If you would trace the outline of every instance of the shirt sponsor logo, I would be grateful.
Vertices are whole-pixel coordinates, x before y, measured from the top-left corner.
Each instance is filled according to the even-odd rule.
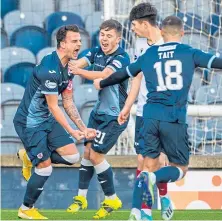
[[[116,66],[118,68],[122,68],[122,66],[121,62],[117,60],[113,60],[112,64]]]
[[[47,88],[52,89],[56,88],[57,87],[57,83],[55,82],[51,82],[50,80],[46,80],[45,85]]]

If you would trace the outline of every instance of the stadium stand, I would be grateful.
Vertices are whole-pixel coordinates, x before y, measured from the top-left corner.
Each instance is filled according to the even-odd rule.
[[[1,49],[7,47],[8,47],[9,43],[7,34],[3,28],[1,28]]]
[[[56,48],[54,47],[47,47],[45,48],[44,48],[37,53],[36,58],[37,64],[41,62],[42,58],[48,54],[50,54],[52,52],[56,50]]]
[[[24,89],[23,87],[16,84],[6,83],[2,83],[1,86],[1,139],[1,153],[2,155],[7,154],[14,154],[20,147],[21,149],[21,142],[16,132],[15,131],[13,124],[13,117],[24,93]]]
[[[89,115],[93,107],[97,100],[98,96],[98,92],[94,87],[93,85],[89,84],[82,84],[75,88],[75,91],[78,93],[74,93],[74,99],[77,107],[84,122],[84,123],[88,123],[88,121]],[[81,95],[81,96],[78,95],[82,94]]]
[[[20,10],[25,13],[30,12],[34,12],[40,16],[42,22],[44,22],[44,21],[47,16],[55,11],[55,6],[56,2],[53,0],[46,0],[48,1],[42,0],[33,0],[29,1],[25,0],[20,0]]]
[[[35,64],[36,62],[36,60],[34,54],[30,51],[24,48],[14,47],[7,47],[1,50],[1,54],[5,56],[1,56],[1,67],[3,72],[8,68],[13,65],[22,62],[29,62]]]
[[[23,62],[11,66],[7,69],[5,70],[4,77],[4,82],[8,82],[17,84],[22,86],[25,87],[29,78],[32,73],[33,69],[35,66],[35,64],[27,62]]]
[[[52,34],[54,30],[64,25],[76,24],[79,28],[84,29],[85,27],[85,25],[82,19],[79,15],[69,12],[57,12],[50,14],[45,20],[45,27],[46,31],[50,34]]]
[[[82,17],[83,21],[85,21],[87,17],[87,16],[91,15],[94,11],[93,1],[89,0],[81,0],[81,3],[80,1],[66,0],[62,0],[58,1],[59,6],[59,10],[61,11],[70,12],[74,13]]]
[[[209,15],[209,16],[206,22],[206,27],[207,31],[209,34],[214,35],[214,33],[218,31],[219,27],[221,27],[222,22],[221,21],[221,16],[216,14],[213,14]]]
[[[50,39],[47,32],[42,28],[35,26],[26,26],[16,30],[13,34],[11,38],[11,45],[19,47],[23,47],[26,48],[36,55],[40,50],[46,47],[50,46]]]
[[[23,12],[19,10],[14,11],[10,12],[4,16],[4,27],[10,39],[13,33],[13,32],[22,27],[32,25],[37,26],[41,28],[43,28],[43,25],[42,20],[40,16],[34,12]]]
[[[1,18],[3,18],[8,12],[18,9],[19,5],[19,0],[1,0]]]

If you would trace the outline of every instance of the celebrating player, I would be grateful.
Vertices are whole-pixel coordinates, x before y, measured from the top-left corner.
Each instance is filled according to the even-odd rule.
[[[147,101],[144,107],[143,114],[144,122],[140,136],[143,138],[139,141],[145,147],[141,153],[144,158],[144,169],[137,178],[134,189],[132,209],[131,211],[130,220],[141,220],[141,207],[142,201],[146,202],[148,206],[152,206],[154,202],[154,197],[153,188],[154,184],[172,182],[179,180],[184,177],[188,169],[189,157],[189,152],[187,128],[186,119],[188,94],[195,68],[197,67],[212,68],[217,68],[222,69],[222,59],[213,55],[180,43],[184,33],[182,20],[174,16],[168,16],[162,23],[162,34],[165,44],[158,46],[154,46],[148,49],[145,54],[139,57],[137,61],[121,71],[115,73],[106,79],[97,79],[94,83],[97,88],[101,88],[118,83],[130,77],[133,77],[142,71],[145,77],[146,85],[149,92],[147,96]],[[148,172],[147,161],[153,160],[154,165],[158,160],[161,150],[162,147],[168,157],[170,166],[162,168],[154,172]]]
[[[77,212],[81,209],[87,209],[87,201],[86,197],[90,181],[95,171],[102,188],[105,195],[105,199],[102,204],[102,206],[97,212],[94,217],[95,219],[104,218],[114,210],[121,208],[122,204],[120,200],[116,195],[113,180],[113,175],[112,168],[106,160],[105,155],[113,146],[117,141],[118,138],[127,126],[128,120],[121,125],[119,125],[117,119],[127,97],[127,93],[128,79],[119,84],[105,88],[99,92],[99,98],[90,116],[88,126],[97,130],[97,137],[93,140],[86,140],[85,144],[86,144],[83,158],[81,162],[81,167],[79,171],[79,187],[78,196],[74,196],[74,203],[66,210],[69,212]],[[128,54],[119,46],[122,28],[120,23],[112,19],[103,22],[100,27],[99,39],[100,43],[100,47],[97,47],[90,50],[86,56],[76,61],[69,63],[70,72],[91,80],[98,78],[106,78],[122,68],[127,66],[130,62]],[[94,65],[94,71],[89,71],[78,68],[78,66],[82,68],[92,64]]]
[[[160,29],[157,25],[157,10],[154,6],[149,3],[142,3],[132,8],[130,13],[131,29],[139,38],[137,38],[135,52],[135,59],[137,59],[140,55],[145,53],[148,48],[153,45],[159,45],[164,43],[162,38]],[[138,95],[137,109],[136,116],[135,137],[135,141],[134,145],[137,155],[138,164],[137,169],[137,177],[143,169],[143,165],[144,159],[140,151],[145,146],[140,146],[139,139],[139,131],[143,124],[143,107],[146,103],[148,90],[147,92],[145,79],[142,73],[139,73],[132,81],[132,85],[125,104],[124,107],[120,113],[117,121],[121,124],[125,122],[129,118],[130,110],[135,101]],[[161,206],[161,210],[162,218],[169,220],[173,215],[173,210],[171,202],[169,197],[167,193],[167,183],[159,183],[157,186],[159,191]],[[147,166],[150,172],[155,171],[166,164],[166,156],[161,152],[159,158],[159,162],[156,161],[157,164],[153,164],[153,160],[147,161]],[[151,215],[151,208],[144,203],[143,202],[141,211],[142,215],[142,219],[148,219]]]
[[[73,92],[72,83],[73,75],[68,72],[68,63],[69,59],[76,59],[81,46],[81,39],[78,27],[74,25],[60,27],[57,33],[57,50],[44,57],[40,64],[36,66],[26,88],[25,93],[14,118],[14,125],[17,132],[24,145],[26,151],[20,151],[20,155],[21,159],[25,159],[24,163],[35,166],[34,172],[28,180],[26,191],[23,203],[19,209],[18,213],[18,217],[25,219],[48,219],[40,214],[34,205],[43,190],[43,187],[52,172],[52,168],[51,163],[60,163],[70,165],[76,163],[79,159],[79,154],[72,137],[80,141],[85,137],[90,139],[96,137],[96,131],[93,129],[87,129],[80,117],[77,109],[73,101]],[[74,130],[68,123],[62,111],[58,105],[58,94],[62,94],[63,107],[70,118],[77,126],[80,130]],[[31,170],[30,165],[27,169]]]

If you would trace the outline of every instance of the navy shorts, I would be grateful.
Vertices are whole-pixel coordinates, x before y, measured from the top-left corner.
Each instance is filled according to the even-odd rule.
[[[36,166],[40,163],[50,158],[52,152],[59,148],[64,146],[70,144],[74,143],[74,141],[66,131],[59,123],[54,120],[51,122],[46,122],[44,123],[40,126],[36,128],[27,128],[22,125],[18,123],[14,122],[14,125],[15,129],[23,143],[27,153],[34,167],[35,166]]]
[[[187,128],[187,124],[175,123],[167,122],[151,119],[144,118],[143,121],[144,123],[141,129],[140,134],[139,145],[145,147],[140,150],[140,154],[144,157],[149,157],[154,159],[158,157],[162,151],[168,156],[169,162],[184,166],[189,164],[189,146]]]
[[[93,143],[92,144],[91,148],[96,152],[103,154],[106,154],[116,143],[121,133],[126,129],[128,122],[124,123],[123,125],[119,125],[116,117],[108,115],[99,115],[92,111],[90,115],[88,126],[88,128],[92,128],[97,130],[97,134],[96,138],[93,139],[95,140],[85,140],[85,145],[89,142]]]
[[[143,117],[139,116],[136,116],[135,131],[134,147],[137,155],[138,154],[140,153],[140,149],[142,149],[139,144],[140,134],[140,129],[142,128],[143,124]]]

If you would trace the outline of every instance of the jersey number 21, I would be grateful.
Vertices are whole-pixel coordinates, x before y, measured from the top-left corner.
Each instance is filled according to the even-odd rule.
[[[180,60],[169,60],[165,62],[164,67],[164,71],[166,75],[165,80],[165,82],[164,83],[162,68],[162,62],[157,62],[153,65],[156,70],[158,82],[157,91],[176,90],[180,90],[183,86],[183,79],[181,75],[182,73],[182,64]],[[175,71],[172,71],[172,67],[175,67]],[[172,83],[172,79],[175,79],[175,83]]]

